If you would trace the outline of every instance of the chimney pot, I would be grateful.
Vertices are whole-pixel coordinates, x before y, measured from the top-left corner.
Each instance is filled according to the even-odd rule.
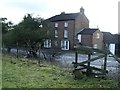
[[[84,8],[82,6],[80,9],[80,13],[84,14]]]

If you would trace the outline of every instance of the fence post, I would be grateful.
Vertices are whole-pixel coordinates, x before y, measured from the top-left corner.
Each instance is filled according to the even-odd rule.
[[[40,56],[41,44],[39,44],[39,56],[38,63],[40,67]]]
[[[104,69],[103,67],[104,71],[104,75],[106,75],[106,71],[107,61],[107,54],[105,54],[104,63]]]
[[[18,41],[16,45],[17,45],[17,59],[18,57]]]
[[[120,89],[120,62],[118,65],[118,86]]]
[[[78,63],[78,52],[76,50],[75,55],[75,64]],[[77,68],[77,66],[74,67]]]
[[[90,62],[88,62],[87,71],[87,76],[90,76],[92,73],[92,71],[90,67]],[[92,59],[91,58],[91,54],[88,54],[88,60]]]

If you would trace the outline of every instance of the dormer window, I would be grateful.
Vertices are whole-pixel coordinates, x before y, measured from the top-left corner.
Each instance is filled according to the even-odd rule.
[[[58,23],[55,23],[55,27],[58,27]]]
[[[68,22],[65,22],[64,25],[64,27],[68,27]]]

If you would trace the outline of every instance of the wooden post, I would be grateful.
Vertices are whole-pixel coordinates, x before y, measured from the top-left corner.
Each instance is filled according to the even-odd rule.
[[[76,50],[75,55],[75,63],[78,63],[78,52]]]
[[[18,59],[18,41],[16,45],[17,45],[17,55],[16,55]]]
[[[120,89],[120,62],[118,65],[118,86]]]
[[[39,56],[38,63],[40,67],[40,56],[41,44],[39,44]]]
[[[91,58],[91,55],[89,53],[88,55],[88,60],[92,59]],[[90,67],[90,62],[88,62],[88,67]]]
[[[107,63],[107,55],[106,53],[104,60],[104,68],[103,66],[104,71],[104,75],[106,75],[106,71]]]
[[[90,62],[88,62],[87,73],[88,76],[90,76],[92,72],[90,66]],[[92,59],[91,58],[91,54],[88,54],[88,60]]]

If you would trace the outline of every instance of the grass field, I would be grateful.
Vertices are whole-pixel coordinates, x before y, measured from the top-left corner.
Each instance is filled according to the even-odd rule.
[[[46,63],[42,63],[40,67],[38,64],[34,64],[37,63],[26,59],[17,59],[13,57],[9,56],[3,55],[2,64],[3,65],[2,70],[2,87],[5,88],[104,88],[116,88],[117,86],[117,82],[112,80],[104,80],[100,78],[96,78],[90,77],[89,78],[85,77],[83,79],[79,80],[74,80],[74,76],[72,74],[72,70],[64,68],[62,68],[52,65]]]

